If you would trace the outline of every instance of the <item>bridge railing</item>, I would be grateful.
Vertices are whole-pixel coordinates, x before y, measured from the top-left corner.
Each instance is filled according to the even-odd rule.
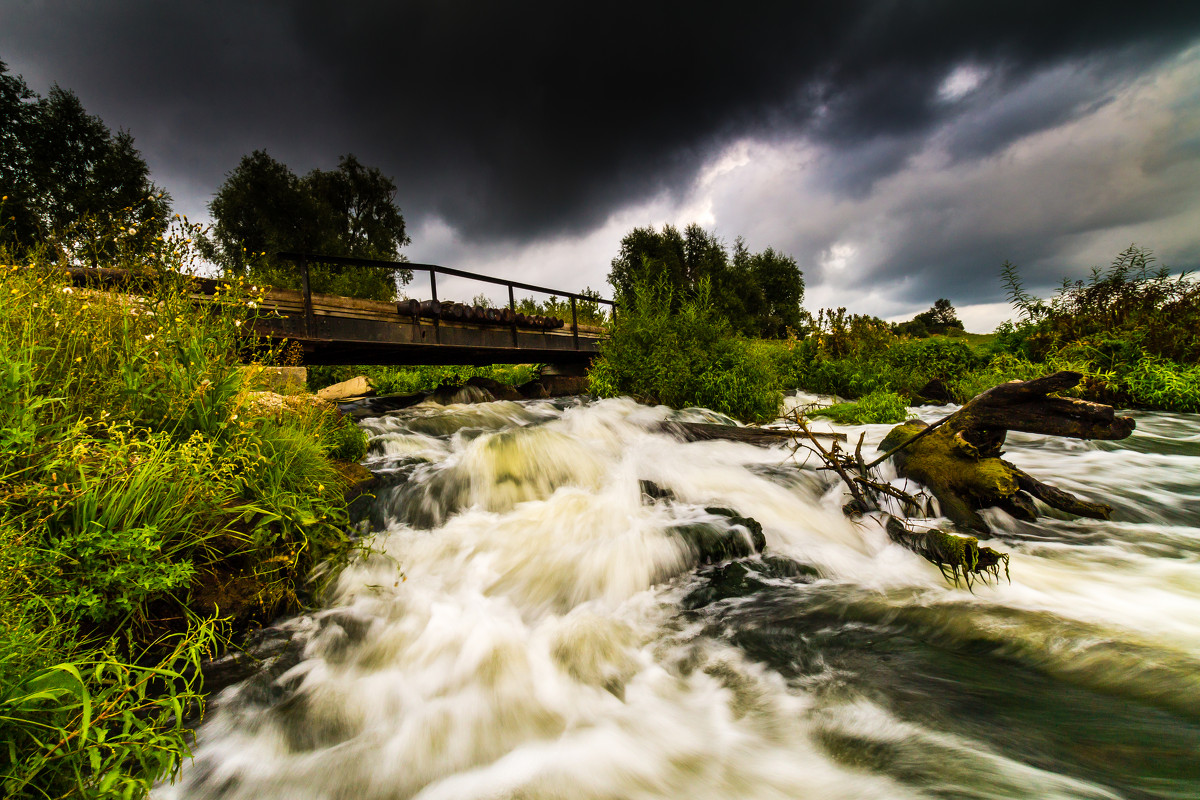
[[[281,252],[276,255],[281,259],[297,263],[300,268],[304,301],[305,324],[306,332],[311,336],[315,328],[315,316],[313,308],[309,267],[310,263],[329,264],[397,270],[428,271],[430,278],[431,294],[434,308],[439,304],[435,277],[439,274],[473,280],[508,287],[509,309],[516,315],[515,289],[519,289],[570,298],[571,308],[571,326],[574,349],[579,350],[578,301],[611,305],[615,319],[617,303],[611,300],[488,276],[438,265],[292,252]],[[439,324],[439,317],[433,317],[435,329]],[[515,322],[513,328],[514,344],[517,340]]]

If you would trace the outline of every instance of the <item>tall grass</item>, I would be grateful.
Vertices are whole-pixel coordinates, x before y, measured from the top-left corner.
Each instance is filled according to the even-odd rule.
[[[154,781],[170,775],[188,751],[184,718],[202,698],[196,663],[220,643],[218,618],[268,615],[297,602],[305,576],[316,562],[343,544],[347,519],[343,480],[329,459],[363,455],[362,433],[329,409],[303,406],[284,416],[259,412],[242,382],[240,354],[255,350],[245,335],[260,299],[253,289],[233,281],[201,308],[190,296],[194,230],[179,222],[172,234],[139,249],[117,247],[118,259],[101,265],[125,269],[136,278],[136,289],[105,292],[74,285],[64,267],[76,266],[69,234],[18,262],[0,251],[0,743],[0,778],[6,797],[142,796]],[[123,242],[120,220],[112,220],[110,238]]]
[[[361,375],[366,376],[379,394],[413,394],[432,391],[445,384],[460,385],[475,377],[487,378],[508,385],[517,386],[536,379],[538,375],[539,365],[531,364],[508,365],[498,364],[485,366],[447,365],[419,366],[384,366],[374,365],[309,367],[308,372],[308,387],[314,391],[329,385]]]

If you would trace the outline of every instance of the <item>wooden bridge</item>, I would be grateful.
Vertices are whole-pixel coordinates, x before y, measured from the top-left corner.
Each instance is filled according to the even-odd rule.
[[[266,293],[263,305],[277,313],[263,316],[256,323],[257,332],[276,341],[287,339],[302,345],[306,364],[443,364],[546,363],[566,367],[584,367],[597,353],[597,345],[604,335],[604,329],[579,323],[578,303],[604,303],[617,310],[613,301],[433,265],[281,252],[280,257],[298,264],[302,282],[302,290],[272,289]],[[429,272],[432,300],[385,302],[311,293],[308,266],[313,263]],[[508,308],[487,310],[438,301],[437,275],[458,277],[508,287]],[[570,299],[571,320],[519,315],[514,294],[517,289]]]
[[[615,316],[617,304],[609,300],[486,276],[436,265],[290,253],[279,253],[280,258],[296,262],[303,282],[300,290],[268,288],[263,297],[263,311],[253,324],[254,332],[279,344],[285,340],[301,345],[307,365],[376,364],[380,365],[538,363],[553,365],[566,374],[578,374],[598,352],[598,345],[605,335],[604,328],[579,323],[579,303],[608,304]],[[387,302],[313,293],[310,288],[309,264],[327,264],[429,272],[432,300]],[[438,300],[436,275],[447,275],[507,287],[509,303],[506,308],[483,308]],[[117,268],[70,268],[75,284],[103,290],[136,291],[142,278]],[[518,313],[515,296],[517,289],[570,299],[570,320]],[[222,279],[196,277],[194,299],[202,303],[227,283]]]

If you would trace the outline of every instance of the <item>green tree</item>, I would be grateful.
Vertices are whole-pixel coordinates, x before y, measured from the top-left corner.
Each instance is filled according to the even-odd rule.
[[[18,241],[32,241],[40,230],[32,201],[36,193],[32,180],[30,151],[32,128],[32,116],[30,106],[36,102],[36,97],[20,77],[9,74],[4,63],[0,61],[0,194],[4,199],[0,201],[0,243],[12,244]]]
[[[282,250],[393,261],[405,260],[398,250],[410,242],[400,210],[395,204],[396,184],[377,168],[365,166],[353,155],[342,156],[336,170],[315,170],[302,177],[260,149],[244,157],[219,188],[209,206],[215,222],[202,246],[204,254],[232,274],[243,274],[270,285],[299,289],[301,282],[298,266],[275,256]],[[310,266],[311,288],[317,292],[385,300],[394,299],[397,281],[408,282],[411,271],[345,267],[315,263]]]
[[[765,338],[784,338],[789,330],[798,331],[804,327],[802,305],[804,293],[803,275],[794,258],[769,248],[759,253],[750,253],[740,237],[735,244],[732,273],[735,278],[733,285],[724,289],[723,294],[726,298],[726,308],[733,309],[732,300],[735,296],[742,301],[745,311],[736,327],[744,333]]]
[[[170,199],[149,180],[149,170],[126,130],[113,134],[99,117],[87,113],[76,94],[55,85],[43,99],[30,90],[21,77],[9,74],[5,65],[0,61],[0,196],[4,196],[0,242],[25,249],[56,235],[66,257],[89,258],[96,264],[117,245],[96,231],[111,228],[107,221],[114,217],[128,236],[144,243],[163,233],[170,210]]]
[[[797,329],[802,325],[803,276],[794,259],[770,248],[760,253],[751,253],[742,238],[736,239],[732,258],[721,239],[693,223],[681,232],[673,226],[664,226],[661,232],[651,227],[634,229],[622,239],[620,253],[612,261],[609,279],[619,300],[628,298],[636,285],[663,282],[673,290],[665,295],[678,307],[706,280],[711,288],[712,305],[737,332],[752,336],[779,337],[786,335],[788,328]]]
[[[919,313],[910,321],[893,324],[893,330],[896,334],[922,338],[937,334],[945,334],[951,329],[963,330],[963,324],[957,317],[956,312],[950,300],[945,298],[939,298],[928,311]]]

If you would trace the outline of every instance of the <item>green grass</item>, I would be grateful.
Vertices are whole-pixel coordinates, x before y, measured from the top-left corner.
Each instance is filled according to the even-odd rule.
[[[805,412],[808,417],[827,417],[838,424],[849,425],[896,423],[903,422],[907,417],[906,403],[904,399],[892,392],[879,391],[868,394],[856,402],[842,403]]]
[[[402,366],[354,365],[309,367],[308,387],[313,391],[361,375],[366,376],[380,395],[401,394],[413,394],[432,391],[445,384],[458,386],[475,377],[486,378],[515,387],[536,379],[541,365],[531,364],[470,366],[454,365],[419,366]]]
[[[0,251],[0,743],[0,779],[7,797],[143,795],[154,781],[171,775],[189,749],[183,717],[203,701],[196,663],[221,645],[231,614],[238,625],[296,605],[311,567],[344,546],[347,515],[343,482],[332,458],[360,459],[366,449],[363,433],[334,410],[300,404],[288,414],[258,412],[243,385],[239,354],[255,350],[246,335],[258,298],[244,286],[231,281],[213,303],[198,309],[189,298],[193,231],[184,229],[143,251],[122,250],[114,266],[133,271],[145,279],[139,294],[102,293],[71,286],[51,247],[19,264]],[[225,591],[236,575],[238,592]]]

